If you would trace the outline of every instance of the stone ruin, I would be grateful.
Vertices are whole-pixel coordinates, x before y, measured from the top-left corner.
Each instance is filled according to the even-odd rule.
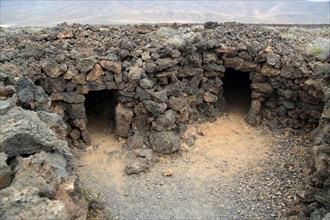
[[[228,84],[244,82],[252,91],[243,91],[242,95],[250,94],[251,103],[249,111],[246,117],[247,122],[253,125],[259,125],[263,119],[276,119],[278,124],[284,127],[302,128],[306,126],[316,127],[324,107],[324,95],[319,87],[315,87],[309,78],[312,74],[311,68],[301,55],[280,41],[275,41],[271,38],[249,43],[243,38],[234,35],[234,39],[230,39],[230,33],[223,33],[223,37],[217,33],[210,35],[210,31],[191,34],[184,44],[164,43],[157,47],[152,44],[139,44],[140,39],[136,36],[145,36],[137,30],[137,34],[133,34],[136,40],[120,42],[118,47],[111,47],[109,51],[104,48],[92,48],[106,51],[93,56],[72,58],[62,56],[63,60],[58,60],[62,54],[40,60],[41,76],[34,82],[43,88],[52,100],[52,111],[59,113],[70,127],[71,131],[68,137],[71,145],[80,148],[84,148],[92,142],[87,130],[88,122],[88,112],[96,111],[97,105],[108,105],[105,109],[113,112],[111,120],[115,126],[114,131],[118,136],[131,139],[135,146],[128,145],[127,148],[138,148],[144,144],[159,153],[168,154],[180,149],[179,137],[184,131],[187,124],[197,121],[212,120],[226,111],[226,99],[223,95],[226,79],[236,73],[236,78],[227,80]],[[64,33],[59,32],[59,40],[65,41],[67,37]],[[238,26],[229,32],[235,33],[242,27]],[[164,143],[154,143],[158,139],[164,139]]]
[[[244,88],[240,94],[236,94],[242,102],[248,102],[246,121],[252,125],[267,123],[271,127],[292,128],[292,132],[313,129],[317,129],[313,150],[315,161],[311,166],[310,181],[314,191],[303,199],[307,202],[317,202],[330,211],[330,204],[321,195],[330,194],[329,148],[330,140],[330,87],[329,56],[321,60],[307,54],[299,48],[299,42],[295,45],[283,39],[277,30],[257,25],[243,25],[234,23],[225,25],[185,26],[162,26],[154,25],[118,26],[60,25],[52,29],[45,28],[36,34],[25,32],[20,33],[20,37],[9,35],[5,38],[4,54],[1,58],[1,65],[4,71],[13,73],[19,77],[28,76],[38,88],[44,90],[46,94],[27,98],[27,83],[16,84],[16,90],[21,106],[36,111],[43,109],[43,105],[50,104],[49,110],[60,115],[67,126],[64,136],[72,148],[84,149],[91,144],[91,138],[87,128],[95,119],[104,121],[108,132],[127,139],[125,145],[125,149],[150,148],[156,153],[169,154],[180,150],[180,139],[189,124],[196,122],[211,121],[227,111],[227,102],[231,97],[231,88],[238,85]],[[13,70],[12,64],[22,67]],[[34,94],[43,93],[34,90]]]

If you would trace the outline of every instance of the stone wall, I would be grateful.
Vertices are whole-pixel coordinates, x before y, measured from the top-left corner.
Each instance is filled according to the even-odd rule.
[[[321,115],[318,127],[315,129],[314,142],[311,151],[314,160],[309,164],[309,187],[302,195],[302,200],[308,204],[308,205],[305,211],[307,215],[311,217],[311,219],[321,219],[324,215],[330,211],[330,92],[329,88],[330,82],[330,64],[319,65],[315,70],[313,75],[309,80],[309,85],[316,88],[320,88],[324,96],[325,106]]]
[[[226,110],[226,101],[223,96],[223,77],[227,67],[249,73],[251,78],[252,100],[251,107],[246,119],[249,123],[255,125],[266,119],[271,120],[276,119],[277,123],[285,127],[301,128],[307,125],[316,126],[323,109],[323,95],[321,91],[308,85],[308,79],[313,70],[306,56],[283,42],[278,35],[263,27],[238,25],[228,26],[219,26],[212,29],[205,29],[201,26],[183,27],[131,26],[121,27],[112,27],[70,26],[62,25],[35,38],[31,37],[21,50],[23,56],[29,65],[37,67],[38,72],[30,75],[50,96],[52,101],[52,110],[62,115],[72,131],[69,135],[72,145],[82,148],[90,144],[90,138],[86,128],[87,121],[84,104],[85,96],[89,91],[106,90],[118,90],[118,104],[116,111],[116,135],[124,137],[129,137],[143,135],[147,137],[155,136],[159,132],[169,138],[171,143],[183,132],[186,124],[199,120],[208,119],[212,120]],[[155,144],[146,139],[146,145],[159,152]],[[173,150],[165,150],[160,153],[169,153],[180,148],[176,146]],[[9,43],[13,41],[13,37],[8,39]]]
[[[51,111],[60,114],[68,126],[67,139],[72,147],[84,148],[92,142],[87,129],[87,121],[84,103],[85,97],[90,91],[109,90],[116,90],[118,103],[116,107],[116,135],[127,138],[126,148],[131,149],[146,146],[161,154],[168,154],[180,150],[180,137],[185,130],[187,124],[197,121],[212,120],[226,111],[226,101],[223,95],[223,78],[227,67],[250,74],[251,84],[251,106],[246,118],[247,122],[254,125],[269,121],[284,128],[293,128],[299,130],[318,127],[319,133],[315,140],[315,171],[311,178],[312,185],[328,190],[329,156],[328,148],[329,144],[329,97],[329,74],[323,66],[329,61],[329,57],[323,58],[316,58],[307,54],[299,46],[299,42],[292,42],[284,38],[281,29],[257,25],[234,24],[224,25],[164,25],[108,26],[70,25],[63,24],[52,28],[41,29],[36,32],[30,32],[23,29],[8,34],[1,38],[2,54],[0,58],[2,71],[12,73],[18,77],[27,75],[49,95],[51,100]],[[34,106],[23,99],[21,105],[33,110],[38,110],[38,105]],[[317,204],[328,205],[314,198]]]

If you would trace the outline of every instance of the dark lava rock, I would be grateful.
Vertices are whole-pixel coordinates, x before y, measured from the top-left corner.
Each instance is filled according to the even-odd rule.
[[[126,166],[125,171],[127,175],[136,174],[140,174],[138,173],[144,172],[149,169],[148,163],[146,158],[135,158],[131,160],[130,160],[128,164]]]
[[[153,101],[149,100],[144,100],[146,101],[143,101],[145,108],[155,116],[157,117],[158,116],[164,112],[166,110],[167,106],[165,103],[157,103]]]
[[[42,69],[45,73],[45,74],[51,78],[56,78],[65,73],[67,69],[67,65],[63,63],[62,64],[58,64],[55,60],[48,59],[46,60],[42,60],[40,63]]]
[[[10,157],[24,154],[27,155],[42,151],[54,151],[60,153],[58,154],[69,156],[71,154],[66,141],[59,140],[55,132],[49,128],[47,124],[42,121],[38,116],[37,112],[27,111],[17,107],[8,111],[6,115],[0,115],[0,152],[4,152]]]
[[[92,69],[93,69],[94,65],[96,64],[96,60],[93,58],[84,58],[86,59],[81,59],[78,63],[76,67],[81,73],[86,73]]]
[[[15,86],[17,93],[19,103],[25,108],[27,109],[34,110],[44,110],[49,108],[50,104],[50,100],[48,96],[44,91],[42,87],[38,86],[37,86],[27,77],[21,77],[17,82]]]
[[[157,152],[164,154],[169,154],[178,151],[180,148],[180,139],[174,132],[170,131],[163,131],[161,132],[152,132],[150,136],[150,143],[154,151]]]

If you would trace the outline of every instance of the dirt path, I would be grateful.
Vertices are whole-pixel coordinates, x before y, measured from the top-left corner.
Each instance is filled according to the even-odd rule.
[[[296,200],[295,193],[296,188],[303,184],[302,164],[304,160],[305,151],[297,142],[286,140],[279,136],[275,136],[269,131],[263,127],[254,128],[244,122],[241,112],[233,110],[231,114],[221,117],[215,122],[190,127],[185,135],[195,135],[198,139],[193,147],[184,146],[180,154],[160,158],[160,161],[145,174],[133,175],[128,176],[124,174],[124,154],[121,148],[123,141],[119,141],[112,135],[106,135],[96,129],[92,130],[93,140],[93,145],[98,145],[98,148],[91,148],[77,161],[79,175],[84,186],[100,197],[105,203],[107,212],[115,219],[278,219],[285,215],[292,201]],[[163,175],[165,170],[173,175],[167,177]]]

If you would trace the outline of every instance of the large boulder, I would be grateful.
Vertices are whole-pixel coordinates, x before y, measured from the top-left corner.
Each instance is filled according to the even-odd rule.
[[[23,77],[19,79],[18,80],[15,86],[19,103],[24,108],[32,110],[36,110],[38,111],[48,109],[50,105],[50,100],[48,96],[44,91],[42,87],[38,86],[37,86],[27,77]]]
[[[18,163],[17,171],[11,187],[20,188],[25,188],[29,186],[35,186],[38,191],[38,195],[52,199],[55,195],[58,183],[55,171],[53,167],[45,160],[41,158],[39,154],[35,154],[27,158],[17,157]]]
[[[38,111],[37,114],[41,121],[42,121],[47,124],[47,126],[57,134],[58,138],[63,139],[65,139],[68,134],[69,130],[69,128],[66,123],[62,120],[61,116],[55,113],[51,113],[43,111]]]
[[[21,155],[28,155],[33,154],[37,152],[44,151],[53,151],[66,156],[70,156],[71,154],[66,141],[62,140],[59,140],[55,132],[49,128],[47,124],[38,117],[38,113],[33,111],[25,110],[19,107],[16,107],[8,111],[6,115],[0,115],[0,152],[5,152],[9,157]]]
[[[72,219],[74,213],[70,212],[70,207],[74,206],[82,214],[81,210],[74,204],[69,205],[68,201],[71,200],[69,196],[65,199],[59,197],[59,189],[63,188],[63,184],[67,186],[65,192],[71,192],[74,190],[73,181],[76,179],[67,172],[68,163],[66,159],[58,154],[42,152],[30,156],[26,158],[20,156],[16,157],[15,176],[13,181],[10,186],[0,191],[0,219]],[[55,199],[60,199],[60,201]]]
[[[178,136],[171,131],[164,131],[160,132],[152,132],[150,136],[150,143],[154,151],[157,152],[164,154],[170,154],[179,150],[180,148],[180,140],[179,136]]]
[[[39,197],[37,188],[32,186],[24,188],[9,187],[4,189],[0,191],[0,219],[27,219],[44,220],[48,220],[57,219],[66,220],[70,219],[65,205],[62,201],[56,200],[51,200],[46,197]]]

